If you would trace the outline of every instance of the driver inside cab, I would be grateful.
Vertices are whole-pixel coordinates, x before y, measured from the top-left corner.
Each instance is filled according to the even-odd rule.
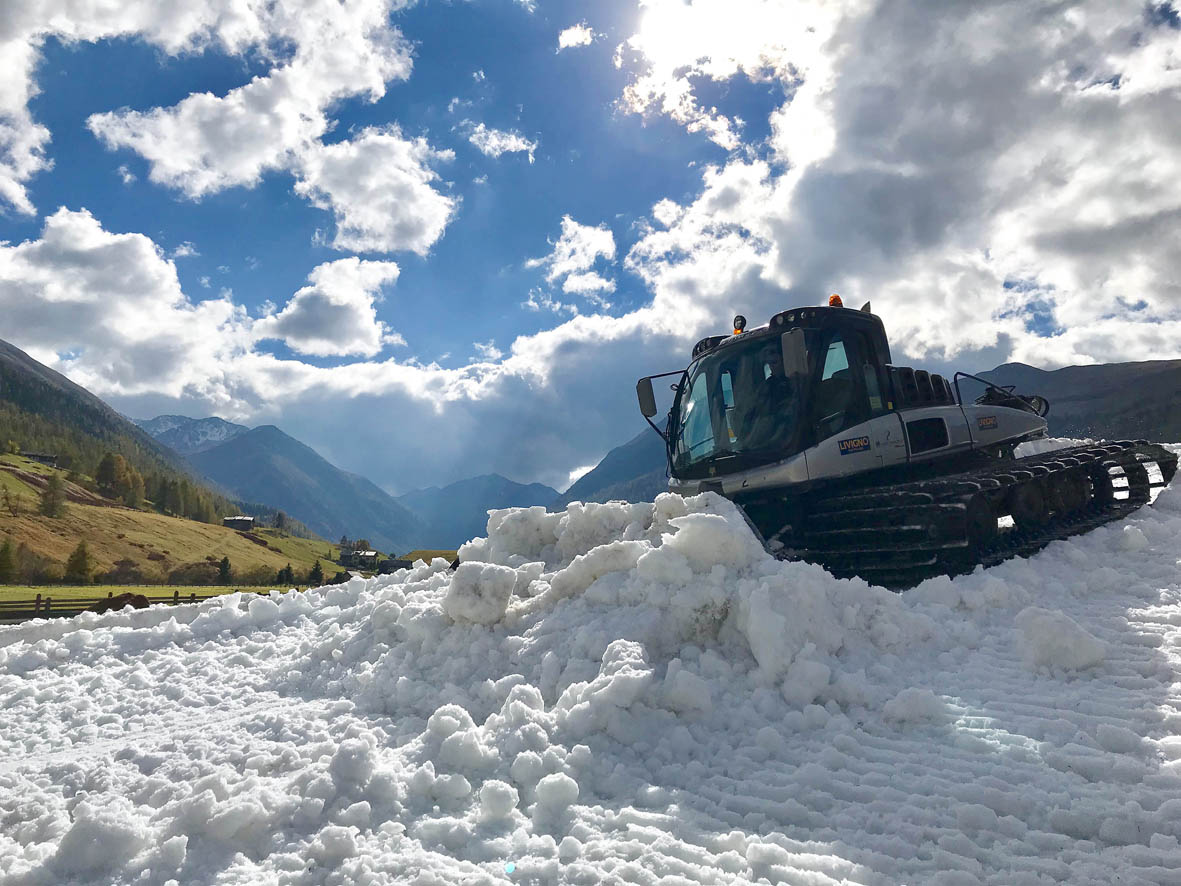
[[[744,448],[761,448],[777,443],[790,429],[788,417],[782,407],[790,400],[793,391],[792,382],[785,376],[781,349],[777,340],[760,349],[754,368],[754,374],[740,433]]]

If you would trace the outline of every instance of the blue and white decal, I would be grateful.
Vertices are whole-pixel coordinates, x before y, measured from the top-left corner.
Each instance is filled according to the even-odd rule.
[[[870,436],[866,435],[861,436],[844,439],[838,441],[838,448],[842,456],[852,453],[856,453],[871,450]]]

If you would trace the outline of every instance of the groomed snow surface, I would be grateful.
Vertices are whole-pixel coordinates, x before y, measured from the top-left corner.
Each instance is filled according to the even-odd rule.
[[[487,537],[465,544],[456,573],[443,561],[341,586],[0,628],[0,883],[286,884],[705,883],[1178,884],[1181,875],[1181,483],[1129,519],[968,577],[934,579],[902,595],[765,555],[731,504],[715,495],[659,497],[654,504],[576,504],[556,515],[537,508],[492,512]]]

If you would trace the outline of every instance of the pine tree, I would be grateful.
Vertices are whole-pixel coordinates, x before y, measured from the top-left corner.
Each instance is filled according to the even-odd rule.
[[[10,584],[15,580],[17,573],[17,568],[16,555],[10,539],[6,538],[0,548],[0,584]]]
[[[280,569],[277,576],[277,582],[281,585],[292,586],[295,581],[293,568],[289,562],[285,567]]]
[[[131,488],[130,469],[125,459],[120,455],[107,452],[100,462],[95,474],[95,480],[100,491],[109,498],[122,498]]]
[[[170,481],[165,483],[165,493],[163,499],[165,512],[178,516],[183,516],[183,500],[180,488],[178,483],[174,481]]]
[[[282,530],[286,529],[287,520],[287,516],[284,511],[279,510],[275,513],[274,522],[275,529]]]
[[[77,584],[86,584],[90,582],[93,567],[85,541],[83,539],[71,554],[66,564],[65,575],[66,581]]]
[[[324,576],[323,569],[319,560],[317,559],[309,573],[308,579],[310,586],[317,587],[323,586],[324,582]]]
[[[144,502],[145,488],[143,477],[133,468],[129,468],[128,472],[129,482],[128,488],[123,497],[124,503],[129,507],[137,509],[141,508]]]
[[[66,503],[64,485],[59,475],[55,473],[49,477],[46,489],[42,492],[40,504],[40,513],[45,516],[52,517],[61,517],[65,515]]]
[[[224,556],[219,564],[218,579],[219,584],[226,585],[231,584],[231,565],[228,556]]]

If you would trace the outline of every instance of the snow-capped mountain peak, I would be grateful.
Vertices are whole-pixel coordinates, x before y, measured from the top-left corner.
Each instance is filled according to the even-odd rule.
[[[133,421],[156,439],[183,455],[189,455],[203,451],[245,433],[249,428],[214,417],[198,419],[175,415],[162,415],[151,419]]]

